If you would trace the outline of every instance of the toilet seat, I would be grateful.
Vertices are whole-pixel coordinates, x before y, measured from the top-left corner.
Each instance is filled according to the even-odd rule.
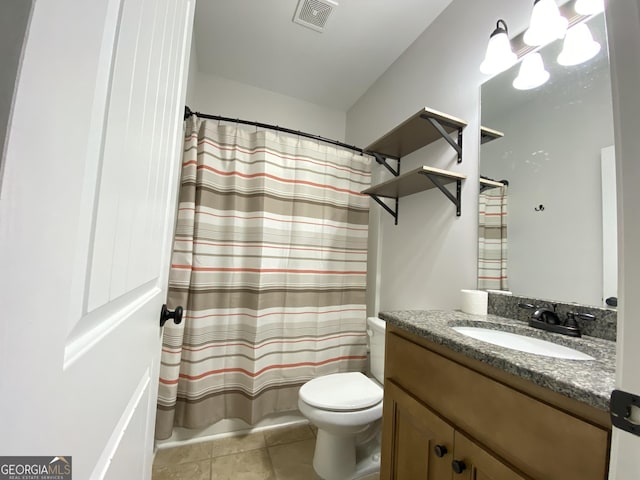
[[[383,390],[379,385],[360,372],[348,372],[327,375],[316,378],[304,384],[299,391],[299,398],[310,406],[320,409],[334,411],[354,411],[369,408],[381,402],[383,398]]]

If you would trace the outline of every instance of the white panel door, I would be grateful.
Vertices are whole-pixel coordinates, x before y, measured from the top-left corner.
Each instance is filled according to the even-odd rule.
[[[0,394],[0,455],[72,456],[73,479],[150,479],[161,338],[159,318],[166,291],[182,143],[182,119],[194,5],[193,0],[36,0],[27,35],[7,143],[5,171],[0,192]]]

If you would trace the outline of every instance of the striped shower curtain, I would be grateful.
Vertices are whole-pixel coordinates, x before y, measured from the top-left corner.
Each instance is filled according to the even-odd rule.
[[[270,413],[296,410],[299,385],[316,376],[337,372],[363,370],[366,359],[366,313],[365,304],[368,214],[368,198],[358,193],[370,185],[370,159],[336,147],[271,131],[254,131],[193,117],[187,121],[178,217],[170,275],[168,302],[170,309],[180,305],[186,309],[182,326],[167,323],[164,330],[156,428],[156,438],[169,438],[175,425],[199,429],[225,418],[240,418],[251,425]]]
[[[507,191],[508,187],[489,188],[481,192],[479,198],[479,209],[478,236],[479,240],[478,261],[478,289],[485,289],[508,290],[507,263]]]

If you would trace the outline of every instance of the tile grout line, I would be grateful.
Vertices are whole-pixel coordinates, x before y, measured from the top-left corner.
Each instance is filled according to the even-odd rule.
[[[209,480],[213,480],[214,476],[214,460],[220,458],[248,453],[258,450],[266,450],[266,455],[269,463],[268,468],[272,480],[278,480],[278,475],[275,468],[271,450],[273,448],[286,448],[295,444],[316,439],[316,434],[310,425],[306,425],[310,435],[306,438],[298,438],[279,443],[269,444],[265,432],[260,432],[262,435],[260,446],[255,448],[243,449],[242,445],[243,439],[238,442],[240,446],[241,450],[220,455],[214,455],[214,448],[216,441],[211,441],[209,446],[206,451],[207,453],[207,458],[191,460],[188,462],[176,463],[169,465],[157,466],[157,468],[169,468],[180,465],[198,464],[208,460],[209,466]]]
[[[277,480],[277,476],[271,455],[268,447],[265,447],[265,448],[269,462],[270,469],[271,473],[271,476],[272,480]]]

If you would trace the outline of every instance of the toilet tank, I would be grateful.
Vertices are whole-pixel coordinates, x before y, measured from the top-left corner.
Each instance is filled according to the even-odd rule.
[[[369,336],[370,358],[370,369],[372,374],[380,384],[384,384],[384,367],[385,345],[385,336],[386,322],[376,317],[369,317],[367,320],[367,332]]]

